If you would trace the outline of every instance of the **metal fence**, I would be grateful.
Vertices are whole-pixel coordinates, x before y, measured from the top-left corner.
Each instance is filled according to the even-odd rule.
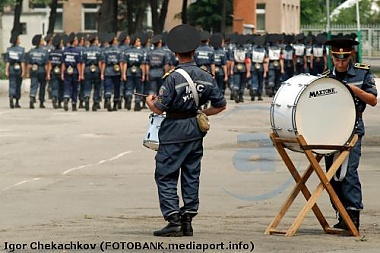
[[[361,39],[362,53],[362,57],[367,58],[380,58],[380,25],[361,25]],[[356,25],[331,25],[330,30],[332,35],[341,33],[346,34],[357,33],[357,29]],[[302,26],[300,31],[306,34],[310,32],[315,35],[326,31],[326,26],[319,25],[309,25],[307,26]]]

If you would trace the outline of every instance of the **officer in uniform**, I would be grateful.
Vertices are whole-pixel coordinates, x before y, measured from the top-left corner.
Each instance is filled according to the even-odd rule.
[[[54,50],[53,41],[54,35],[52,34],[47,34],[44,38],[45,43],[46,43],[44,47],[45,49],[45,51],[46,49],[49,55],[51,51]],[[52,99],[52,93],[51,80],[47,80],[47,88],[48,98],[51,99]]]
[[[245,89],[247,80],[250,76],[251,61],[249,57],[248,53],[245,49],[244,46],[246,39],[244,35],[239,35],[236,39],[237,46],[235,47],[230,56],[231,64],[231,73],[230,73],[233,77],[232,96],[236,103],[244,102],[243,96]]]
[[[373,106],[377,105],[377,89],[368,64],[353,63],[354,52],[353,47],[359,43],[351,39],[342,38],[336,38],[326,42],[326,45],[331,46],[331,55],[334,66],[329,75],[341,81],[349,87],[353,93],[356,104],[357,114],[357,123],[355,128],[355,132],[359,138],[349,155],[347,170],[346,174],[342,181],[331,180],[331,184],[340,200],[347,211],[355,226],[359,229],[360,223],[360,212],[363,208],[361,185],[359,178],[358,171],[361,154],[361,144],[365,129],[362,116],[367,104]],[[339,222],[333,226],[336,228],[347,229],[347,226],[339,213]],[[333,161],[333,155],[326,156],[326,166],[328,170]]]
[[[194,59],[197,65],[198,66],[205,69],[211,73],[213,75],[215,75],[215,55],[214,50],[213,48],[209,46],[209,40],[211,36],[209,32],[205,31],[200,32],[201,40],[201,45],[197,48],[195,52]]]
[[[89,112],[89,102],[92,89],[93,91],[93,100],[92,111],[97,111],[100,95],[100,76],[101,62],[102,52],[98,45],[98,36],[95,34],[91,34],[88,39],[90,46],[83,49],[82,59],[83,63],[82,67],[84,79],[82,83],[83,87],[85,106],[85,110]]]
[[[129,35],[128,35],[127,31],[124,31],[120,33],[118,40],[120,44],[119,45],[120,48],[123,54],[124,54],[125,51],[131,48],[130,44],[131,40]],[[126,90],[126,82],[123,81],[125,80],[121,80],[120,87],[120,100],[118,104],[118,109],[122,109],[122,103],[125,98],[124,99],[124,95]]]
[[[281,78],[284,73],[284,61],[282,56],[282,52],[281,48],[278,43],[279,40],[281,35],[276,34],[272,34],[269,38],[268,55],[269,62],[268,63],[268,74],[267,72],[268,85],[266,88],[266,93],[270,96],[274,95],[276,93],[280,86],[281,82]]]
[[[315,36],[311,34],[310,34],[306,37],[305,42],[305,50],[306,64],[305,73],[311,73],[311,68],[314,66],[312,65],[313,59],[313,52],[312,54],[313,49],[313,45],[315,40]]]
[[[133,36],[131,40],[133,47],[128,50],[124,52],[124,57],[125,63],[123,69],[123,73],[122,77],[125,83],[127,81],[127,88],[124,95],[125,99],[125,109],[130,110],[131,108],[132,98],[134,91],[137,93],[142,93],[142,85],[145,78],[145,69],[146,60],[144,57],[144,51],[141,47],[141,43],[139,35]],[[134,111],[141,111],[141,96],[135,96],[135,101]]]
[[[81,68],[82,60],[80,51],[77,47],[78,43],[78,39],[75,33],[71,33],[68,37],[68,40],[69,46],[63,50],[61,63],[61,78],[64,82],[64,110],[68,112],[68,105],[70,98],[72,103],[72,110],[77,112],[78,88],[79,83],[83,78]]]
[[[167,53],[162,48],[162,36],[160,34],[153,36],[151,42],[154,46],[154,49],[148,52],[147,57],[147,66],[148,66],[147,70],[148,74],[147,77],[150,84],[150,94],[158,94],[158,92],[161,87],[163,81],[162,77],[165,73],[169,71],[169,58]]]
[[[104,50],[102,58],[101,77],[104,81],[104,92],[105,106],[108,111],[117,111],[120,98],[120,87],[122,72],[124,61],[122,52],[118,45],[119,44],[117,38],[113,33],[107,34],[107,41],[109,42],[110,46]],[[113,108],[111,105],[111,99],[113,93]]]
[[[267,65],[268,60],[268,56],[267,52],[265,48],[265,36],[255,36],[253,39],[254,45],[250,53],[250,57],[252,62],[250,72],[251,70],[251,82],[250,91],[251,101],[255,101],[255,96],[257,96],[259,101],[263,100],[262,96],[263,88],[264,77],[266,77]]]
[[[29,75],[31,79],[30,95],[30,109],[34,109],[34,104],[36,101],[36,97],[37,91],[39,88],[39,102],[40,100],[39,108],[45,108],[44,103],[45,99],[46,85],[48,62],[48,52],[44,48],[45,42],[41,35],[39,34],[34,36],[32,40],[32,44],[36,48],[31,49],[28,54],[28,67]]]
[[[293,46],[292,47],[292,43],[294,40],[294,35],[285,35],[284,40],[286,44],[283,50],[282,49],[283,54],[284,64],[284,70],[283,81],[285,81],[290,78],[294,76],[296,66],[296,62],[294,59],[295,52]]]
[[[62,57],[63,49],[62,51],[63,41],[61,35],[56,35],[53,40],[52,45],[55,47],[49,52],[48,75],[48,79],[51,83],[52,103],[54,109],[62,108],[63,95],[64,87],[64,83],[61,78],[61,73]]]
[[[179,63],[176,69],[180,69],[186,71],[195,84],[199,94],[193,94],[184,76],[178,72],[174,71],[167,75],[158,95],[149,95],[146,100],[149,107],[154,113],[159,114],[166,112],[166,116],[161,125],[159,132],[159,138],[160,144],[155,158],[156,162],[155,178],[157,186],[161,211],[165,220],[169,222],[168,226],[154,232],[154,236],[193,236],[193,229],[191,224],[193,217],[198,213],[199,201],[199,180],[201,169],[201,159],[203,155],[203,138],[206,134],[200,130],[196,117],[199,107],[210,101],[212,106],[202,111],[207,115],[214,115],[226,109],[226,101],[212,76],[207,72],[197,67],[193,60],[194,52],[200,42],[200,36],[196,29],[189,25],[180,25],[175,27],[169,32],[167,42],[170,49],[178,55]],[[178,179],[181,174],[181,188],[183,207],[179,207],[179,198],[177,194]],[[198,95],[200,104],[196,105],[194,98]]]
[[[324,45],[326,41],[326,35],[324,34],[318,34],[316,37],[315,42],[313,46],[312,53],[312,59],[313,59],[311,67],[311,74],[314,75],[322,74],[327,68],[327,53],[326,46]]]
[[[226,83],[228,79],[227,64],[227,56],[226,52],[223,48],[222,46],[223,40],[223,36],[217,33],[212,35],[210,39],[210,43],[214,50],[215,56],[215,79],[218,86],[223,95],[224,95],[226,87],[225,88],[225,83]]]
[[[296,40],[295,44],[293,45],[295,54],[296,62],[296,70],[295,74],[297,75],[303,73],[305,73],[306,65],[306,48],[304,42],[305,37],[303,34],[299,34],[295,36],[295,40]]]
[[[7,49],[5,56],[5,60],[6,64],[5,71],[6,76],[9,78],[9,98],[10,108],[20,108],[19,101],[21,97],[21,89],[22,79],[24,75],[25,71],[25,49],[19,46],[20,44],[19,33],[13,33],[10,39],[10,43],[13,45]]]

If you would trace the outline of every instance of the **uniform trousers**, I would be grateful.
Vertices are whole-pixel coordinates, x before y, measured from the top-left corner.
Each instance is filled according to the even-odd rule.
[[[88,72],[90,73],[85,73],[84,79],[82,83],[83,87],[83,92],[84,98],[88,98],[91,96],[91,92],[93,89],[93,101],[95,102],[99,102],[100,98],[100,90],[101,80],[98,72]]]
[[[132,97],[134,92],[138,93],[142,93],[142,83],[141,76],[134,75],[132,76],[127,76],[127,88],[125,91],[125,97]],[[135,96],[135,103],[139,103],[141,101],[141,97],[139,96]]]
[[[31,79],[30,96],[31,97],[35,98],[38,90],[39,92],[39,100],[40,102],[44,102],[45,101],[46,83],[47,83],[46,78],[46,74],[44,73],[36,73],[31,75]]]
[[[199,205],[199,190],[201,166],[201,161],[203,154],[203,139],[172,144],[160,144],[155,158],[156,162],[155,179],[157,185],[160,208],[165,219],[170,215],[177,212],[184,213],[197,213]],[[181,181],[181,189],[183,205],[181,208],[179,204],[179,198],[177,190],[179,176]]]
[[[71,99],[72,103],[76,104],[78,99],[78,87],[79,83],[78,78],[79,77],[78,74],[74,74],[70,75],[66,74],[64,78],[64,98],[66,98]]]
[[[120,99],[120,90],[121,76],[119,75],[115,75],[113,76],[105,76],[104,83],[104,98],[106,99],[111,98],[112,94],[114,94],[113,99],[114,102],[118,102]]]
[[[51,74],[51,89],[52,97],[56,99],[60,102],[63,100],[64,88],[64,82],[61,80],[60,75],[59,75],[52,73]]]
[[[21,91],[22,79],[21,74],[11,74],[13,75],[9,75],[9,96],[10,98],[14,98],[18,100],[21,98]]]

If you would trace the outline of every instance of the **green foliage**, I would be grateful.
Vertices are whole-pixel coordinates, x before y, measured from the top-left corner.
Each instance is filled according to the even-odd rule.
[[[324,24],[327,22],[326,17],[327,13],[326,0],[301,0],[301,24],[303,25],[320,24]],[[346,1],[344,0],[330,0],[330,12],[342,3]]]
[[[379,24],[380,20],[380,12],[378,11],[373,11],[372,8],[372,4],[379,4],[379,0],[361,0],[359,3],[359,7],[360,23],[365,24]],[[344,9],[341,10],[338,16],[334,17],[331,21],[332,24],[355,24],[357,23],[356,14],[356,5],[353,5],[352,7]]]
[[[6,75],[5,74],[5,68],[6,64],[5,61],[1,60],[0,63],[0,80],[7,79]]]
[[[15,4],[16,0],[0,0],[0,12],[3,12],[3,8],[6,6],[13,6]]]
[[[222,10],[223,0],[198,0],[191,4],[187,10],[187,16],[189,24],[199,26],[206,30],[210,31],[219,32],[221,28],[222,14]],[[226,25],[232,25],[233,0],[227,0],[226,13]]]

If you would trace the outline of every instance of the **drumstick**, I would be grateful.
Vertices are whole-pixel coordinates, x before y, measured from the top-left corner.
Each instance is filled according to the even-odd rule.
[[[133,94],[139,96],[143,97],[147,97],[149,95],[139,93],[135,93]]]

